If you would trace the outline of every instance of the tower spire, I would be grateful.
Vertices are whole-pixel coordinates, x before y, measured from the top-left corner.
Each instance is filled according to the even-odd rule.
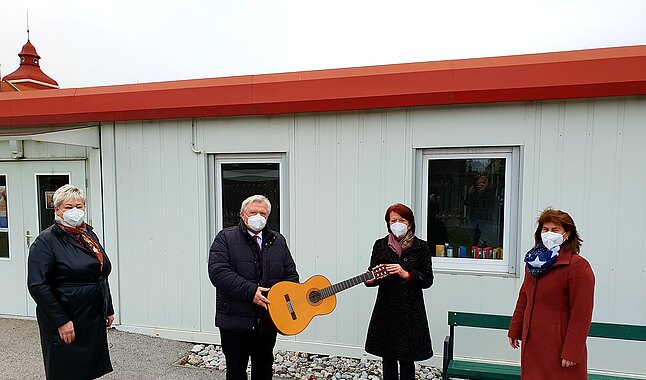
[[[27,14],[27,41],[18,55],[20,58],[20,64],[17,70],[5,76],[2,80],[10,85],[12,89],[17,91],[34,90],[52,88],[59,88],[58,83],[43,72],[40,67],[40,58],[35,48],[29,39],[30,32],[29,28],[28,13]]]

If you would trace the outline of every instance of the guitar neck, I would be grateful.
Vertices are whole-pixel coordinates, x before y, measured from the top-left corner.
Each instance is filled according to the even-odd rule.
[[[370,271],[369,271],[362,274],[341,282],[331,285],[320,290],[321,298],[326,298],[362,283],[368,280],[375,278],[375,275]]]

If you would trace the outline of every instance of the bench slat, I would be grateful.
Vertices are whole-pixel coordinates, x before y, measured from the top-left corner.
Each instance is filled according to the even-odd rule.
[[[630,379],[623,376],[615,376],[599,374],[588,374],[588,380],[609,380],[626,379]]]
[[[607,338],[641,341],[646,341],[646,326],[625,325],[619,324],[607,323],[593,322],[590,329],[588,336],[592,337]]]
[[[512,318],[509,316],[482,314],[459,312],[454,312],[450,311],[448,314],[448,325],[488,328],[497,329],[508,329]]]
[[[481,379],[504,380],[516,380],[520,379],[520,367],[509,365],[496,364],[473,362],[457,360],[453,360],[449,365],[447,372],[450,377],[465,379]]]

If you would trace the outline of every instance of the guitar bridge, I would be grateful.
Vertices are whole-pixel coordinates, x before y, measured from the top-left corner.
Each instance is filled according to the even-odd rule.
[[[284,295],[288,309],[292,318],[292,320],[296,320],[297,318],[295,311],[294,311],[292,303],[288,294],[284,294]]]

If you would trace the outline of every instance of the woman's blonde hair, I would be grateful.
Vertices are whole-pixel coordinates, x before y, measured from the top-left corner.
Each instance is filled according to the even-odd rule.
[[[54,205],[57,209],[63,202],[73,199],[77,199],[81,200],[85,205],[86,201],[86,196],[83,190],[75,186],[70,184],[66,184],[61,187],[54,192],[53,199]]]

